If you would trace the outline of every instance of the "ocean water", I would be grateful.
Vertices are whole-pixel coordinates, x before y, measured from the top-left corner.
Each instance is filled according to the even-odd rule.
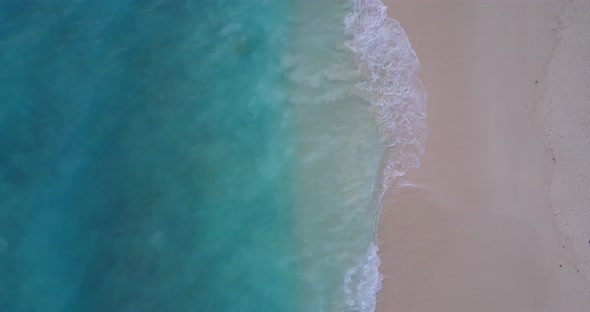
[[[375,235],[382,194],[419,162],[427,129],[424,125],[425,93],[416,75],[419,63],[398,23],[386,17],[384,5],[377,0],[290,0],[102,1],[76,0],[61,1],[0,1],[0,240],[0,311],[373,311],[381,280]]]

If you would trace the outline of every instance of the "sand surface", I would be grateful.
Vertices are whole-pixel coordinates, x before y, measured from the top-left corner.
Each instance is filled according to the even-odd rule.
[[[408,173],[406,179],[416,186],[389,191],[380,221],[379,236],[384,282],[379,296],[378,311],[531,312],[551,311],[590,312],[590,18],[590,2],[578,0],[456,0],[442,1],[420,0],[395,0],[388,3],[390,15],[402,24],[422,64],[421,76],[428,92],[428,123],[431,130],[421,167]]]

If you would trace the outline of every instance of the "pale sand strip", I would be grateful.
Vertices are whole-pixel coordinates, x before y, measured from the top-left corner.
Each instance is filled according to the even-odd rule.
[[[590,245],[590,85],[590,1],[524,0],[497,1],[491,0],[393,0],[389,5],[391,15],[402,23],[422,64],[421,76],[429,93],[428,120],[431,132],[422,166],[408,173],[409,182],[424,186],[400,189],[389,193],[380,223],[379,234],[383,273],[386,277],[379,295],[378,310],[390,312],[430,311],[435,312],[510,312],[543,311],[590,312]]]
[[[551,171],[550,200],[563,241],[564,250],[560,256],[564,269],[559,272],[559,281],[562,288],[573,295],[585,298],[583,309],[570,311],[590,311],[590,1],[586,0],[569,1],[560,21],[563,26],[558,44],[548,69],[547,78],[547,89],[542,100],[538,104],[539,120],[544,121],[547,147],[555,161]]]

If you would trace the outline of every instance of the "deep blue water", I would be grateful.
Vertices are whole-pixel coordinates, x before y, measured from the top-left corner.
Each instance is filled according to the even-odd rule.
[[[9,0],[0,2],[0,312],[71,311],[298,311],[299,283],[294,232],[293,157],[292,130],[284,76],[280,64],[290,30],[289,1],[233,0],[156,1],[90,0],[49,1]]]

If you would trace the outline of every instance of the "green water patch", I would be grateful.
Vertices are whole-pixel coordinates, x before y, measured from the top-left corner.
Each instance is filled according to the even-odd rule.
[[[374,199],[374,184],[379,182],[377,176],[384,149],[375,116],[370,104],[358,95],[357,85],[364,79],[355,65],[355,56],[345,44],[348,38],[345,33],[344,20],[351,11],[350,2],[336,0],[319,2],[303,0],[294,5],[295,21],[292,30],[293,35],[287,59],[288,75],[291,90],[289,100],[295,116],[296,140],[296,168],[295,175],[298,185],[296,195],[296,229],[299,241],[303,289],[302,294],[304,311],[360,311],[347,302],[369,300],[375,293],[355,291],[364,283],[370,284],[375,276],[357,276],[350,278],[357,267],[377,265],[366,262],[374,237],[378,206]],[[354,289],[354,293],[346,289]]]

